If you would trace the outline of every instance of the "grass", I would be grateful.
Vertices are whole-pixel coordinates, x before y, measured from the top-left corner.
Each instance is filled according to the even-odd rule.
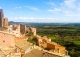
[[[80,45],[80,41],[74,41],[75,44]]]
[[[36,42],[33,40],[30,39],[27,41],[36,45]]]
[[[51,40],[55,40],[56,38],[52,35],[53,36],[49,36],[49,37]]]

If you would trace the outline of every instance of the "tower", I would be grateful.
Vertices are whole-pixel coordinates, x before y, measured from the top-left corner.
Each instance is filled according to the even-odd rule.
[[[3,27],[8,26],[8,18],[4,18],[3,21]]]
[[[4,16],[3,11],[4,10],[0,9],[0,27],[3,27],[3,20]]]

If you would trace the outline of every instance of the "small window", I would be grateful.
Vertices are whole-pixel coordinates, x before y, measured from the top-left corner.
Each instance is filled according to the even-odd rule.
[[[4,39],[3,42],[5,42]]]
[[[4,35],[5,35],[5,34],[4,33]]]

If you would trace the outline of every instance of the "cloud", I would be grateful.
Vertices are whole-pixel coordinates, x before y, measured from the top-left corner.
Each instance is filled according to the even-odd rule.
[[[10,14],[15,14],[13,12]]]
[[[19,7],[17,8],[21,8],[23,7]]]
[[[30,17],[29,19],[36,19],[34,17]]]
[[[35,19],[42,20],[53,20],[55,18],[51,18],[47,17],[48,18],[37,18]]]
[[[75,8],[76,6],[75,2],[77,1],[75,0],[65,0],[64,3],[64,5],[70,8]]]
[[[15,7],[16,10],[18,7]]]
[[[30,9],[35,10],[35,11],[40,9],[34,7],[30,7]]]
[[[71,15],[71,17],[74,16],[72,17],[76,16],[74,17],[80,16],[80,4],[79,0],[63,0],[63,1],[58,3],[58,5],[55,3],[54,3],[53,2],[53,6],[50,7],[53,7],[47,10],[49,12],[56,12],[57,14],[61,14],[61,15],[70,17]],[[56,5],[56,6],[55,8],[54,4]],[[52,5],[52,4],[51,4],[51,5]]]
[[[53,6],[56,5],[52,2],[48,2]]]
[[[23,19],[23,17],[19,17],[19,19]]]
[[[39,9],[35,7],[27,6],[23,6],[30,9],[31,9],[35,11],[38,11]]]
[[[49,9],[48,12],[54,12],[58,11],[58,12],[63,10],[56,8],[53,9]]]
[[[73,16],[71,17],[75,16],[73,17],[78,16],[76,17],[80,16],[79,12],[78,14],[67,14],[64,16],[71,16],[69,17]]]
[[[29,17],[14,17],[9,19],[16,19],[25,20],[29,20],[27,19],[31,20],[35,18],[32,17],[28,18]]]
[[[1,10],[1,6],[0,8]]]
[[[63,23],[65,19],[65,21],[67,21],[71,20],[69,19],[65,18],[67,19],[64,18],[60,19],[62,18],[57,18],[51,17],[53,18],[49,17],[41,17],[37,18],[33,17],[13,17],[15,18],[10,18],[10,20],[18,21],[23,22],[60,22],[61,19]]]
[[[14,20],[12,19],[18,20],[18,17],[13,17],[15,18],[8,18],[12,20]]]
[[[68,10],[63,11],[63,13],[67,15],[69,14],[73,14],[75,12]]]
[[[23,7],[28,8],[35,11],[38,11],[39,9],[35,7],[29,6],[23,6]],[[13,9],[21,9],[22,7],[16,7]]]
[[[25,20],[29,19],[26,17],[21,18],[24,20]]]
[[[30,22],[30,20],[33,21],[37,20],[38,21],[42,21],[40,20],[47,21],[54,20],[56,18],[48,18],[50,17],[44,18],[40,18],[28,17],[15,17],[13,18],[8,18],[11,19],[20,20],[25,21],[29,20]]]
[[[55,6],[55,3],[51,2],[47,2],[46,4],[53,6]]]
[[[15,9],[21,9],[23,7],[15,7]]]

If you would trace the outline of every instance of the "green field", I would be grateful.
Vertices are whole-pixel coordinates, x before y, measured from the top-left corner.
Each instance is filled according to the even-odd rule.
[[[49,36],[49,37],[51,40],[55,40],[56,38],[52,35],[53,36]]]
[[[80,45],[80,41],[74,41],[75,44]]]

